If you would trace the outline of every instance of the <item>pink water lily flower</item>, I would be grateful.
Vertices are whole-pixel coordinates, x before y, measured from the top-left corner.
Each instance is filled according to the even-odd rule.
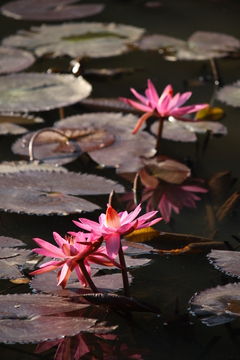
[[[33,251],[41,255],[54,258],[59,258],[59,260],[53,260],[44,264],[38,269],[30,273],[30,275],[42,274],[59,268],[58,277],[58,284],[65,288],[70,275],[73,270],[75,270],[79,280],[83,286],[90,285],[91,271],[90,263],[101,264],[107,266],[116,266],[121,268],[121,265],[114,261],[107,255],[105,247],[101,247],[103,240],[102,236],[97,236],[93,234],[85,234],[82,232],[78,232],[75,237],[68,237],[65,239],[61,237],[58,233],[54,232],[53,236],[59,247],[56,246],[44,240],[38,238],[34,238],[34,241],[41,247],[33,249]]]
[[[161,218],[152,219],[156,215],[158,211],[152,211],[141,216],[137,218],[137,217],[141,210],[141,204],[139,204],[134,211],[132,211],[129,215],[127,211],[117,213],[109,204],[105,215],[102,213],[99,217],[99,223],[83,218],[78,219],[81,222],[73,221],[76,225],[85,230],[93,232],[96,236],[103,236],[103,238],[106,242],[106,247],[107,253],[109,257],[115,259],[119,251],[120,243],[120,237],[129,234],[137,229],[142,229],[155,224],[161,220]]]
[[[189,114],[200,110],[210,105],[207,104],[198,104],[185,106],[181,106],[190,98],[193,92],[186,92],[182,94],[178,93],[173,97],[173,90],[171,85],[167,85],[164,90],[160,97],[159,96],[153,84],[149,78],[148,80],[148,87],[145,91],[145,96],[139,94],[136,90],[132,88],[130,89],[133,94],[139,101],[139,102],[126,98],[120,98],[121,100],[144,113],[137,123],[133,131],[133,135],[137,132],[145,121],[151,116],[155,116],[163,118],[167,118],[172,116],[179,120],[188,121],[190,120],[182,117],[184,115]]]

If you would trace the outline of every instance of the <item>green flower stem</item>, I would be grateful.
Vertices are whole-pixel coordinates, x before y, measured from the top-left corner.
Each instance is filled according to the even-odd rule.
[[[93,282],[85,266],[84,261],[85,260],[80,260],[78,263],[85,278],[86,279],[89,286],[93,292],[94,293],[99,293],[99,291]]]
[[[159,118],[159,123],[158,132],[157,139],[156,148],[158,154],[160,152],[160,148],[162,137],[163,124],[164,120],[160,115]]]
[[[124,294],[126,297],[130,297],[130,291],[128,278],[126,266],[125,260],[122,248],[122,245],[120,241],[119,253],[118,251],[119,259],[119,261],[123,268],[121,269],[123,282],[124,288]]]

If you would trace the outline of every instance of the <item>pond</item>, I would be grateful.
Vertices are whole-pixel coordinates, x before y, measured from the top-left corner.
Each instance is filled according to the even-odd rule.
[[[230,101],[218,95],[226,86],[237,83],[240,63],[239,50],[224,34],[240,40],[239,23],[240,4],[234,0],[194,0],[150,2],[145,0],[89,0],[87,4],[103,4],[104,8],[95,14],[81,19],[51,21],[18,19],[0,13],[0,33],[1,45],[10,44],[35,54],[36,60],[27,68],[10,76],[15,80],[22,73],[74,74],[74,65],[84,84],[76,85],[83,92],[82,99],[75,98],[74,90],[67,88],[64,94],[57,92],[57,79],[52,86],[60,105],[29,112],[35,117],[39,117],[45,121],[23,124],[29,133],[45,128],[59,129],[63,117],[79,116],[83,126],[105,127],[106,147],[102,146],[102,133],[97,149],[91,150],[92,137],[86,144],[88,150],[75,156],[61,165],[67,170],[61,177],[57,171],[49,180],[41,175],[28,179],[20,173],[8,176],[2,186],[3,175],[9,170],[0,170],[1,195],[0,236],[22,240],[28,250],[37,247],[32,238],[40,238],[55,244],[52,233],[56,232],[63,237],[70,231],[80,231],[76,223],[80,217],[97,221],[101,213],[105,214],[111,190],[115,189],[111,205],[118,211],[134,211],[133,195],[142,195],[142,215],[159,203],[162,195],[153,188],[151,194],[144,193],[140,184],[133,193],[133,179],[138,171],[142,183],[166,184],[159,191],[167,191],[174,204],[170,212],[168,202],[160,208],[164,219],[152,226],[152,231],[135,232],[126,236],[127,240],[151,246],[151,250],[140,246],[133,250],[129,272],[131,278],[130,291],[132,299],[147,305],[142,311],[129,311],[131,304],[120,298],[119,302],[109,295],[107,306],[98,303],[83,310],[77,307],[76,292],[69,311],[61,308],[46,320],[47,313],[36,315],[36,309],[44,306],[48,298],[39,298],[35,292],[46,294],[55,273],[49,272],[41,283],[29,283],[31,269],[24,263],[6,262],[8,258],[20,256],[22,250],[2,254],[0,266],[1,305],[1,338],[0,349],[1,359],[155,359],[178,360],[239,359],[240,345],[239,303],[240,291],[229,287],[226,294],[216,297],[210,293],[205,310],[224,302],[211,327],[192,313],[199,309],[199,304],[191,306],[190,301],[195,294],[210,289],[237,282],[239,274],[235,255],[229,254],[228,265],[217,262],[215,268],[206,255],[219,249],[228,251],[239,250],[239,164],[240,104],[238,92],[232,96],[233,86],[227,91]],[[204,133],[196,133],[196,141],[173,141],[181,130],[173,127],[167,140],[163,135],[159,150],[160,161],[146,159],[154,153],[157,130],[152,129],[152,122],[156,117],[156,108],[148,120],[147,135],[143,125],[136,135],[130,134],[142,113],[121,102],[124,113],[119,115],[119,102],[113,102],[120,97],[135,99],[130,87],[143,96],[149,79],[153,82],[159,96],[167,85],[171,84],[174,94],[191,91],[192,95],[186,105],[210,103],[221,115],[209,115],[208,121],[214,122],[214,129],[205,127]],[[150,41],[141,46],[141,39],[157,34],[186,42],[197,31],[205,32],[221,34],[215,55],[208,55],[209,48],[201,50],[205,58],[196,59],[196,54],[187,60],[176,57],[178,46],[172,39],[167,45],[151,48]],[[14,150],[18,140],[22,141],[22,134],[1,135],[0,148],[0,165],[5,162],[29,161],[29,157]],[[82,37],[86,40],[94,27],[96,40],[104,36],[106,42],[92,45],[94,55],[81,56],[80,68],[75,56],[66,55],[68,45]],[[48,33],[38,40],[37,56],[33,43],[42,24],[58,26],[83,23],[91,24],[86,33],[61,35]],[[9,294],[29,294],[33,292],[39,300],[33,311],[27,298],[17,298],[15,308],[24,308],[19,316],[8,309]],[[11,98],[21,97],[21,89],[1,91],[5,83],[0,75],[0,112],[12,105]],[[98,277],[105,277],[103,288],[115,286],[115,294],[124,295],[122,288],[111,274],[117,270],[99,269]],[[28,92],[27,106],[34,102],[34,92],[47,86],[45,77],[40,86],[34,76]],[[101,330],[94,326],[91,330],[76,321],[84,315],[87,319],[99,319]],[[134,26],[136,30],[121,30],[115,31],[113,23]],[[102,102],[87,104],[86,99],[103,99],[111,99],[106,108]],[[122,44],[122,39],[132,37],[123,53],[116,54]],[[118,151],[111,150],[111,144],[119,137],[123,143]],[[227,306],[233,306],[233,300],[238,302],[234,314],[224,313]],[[185,180],[186,191],[176,199],[176,191]],[[42,199],[49,197],[53,210],[42,210],[48,207]],[[10,280],[6,274],[20,270],[20,275]],[[199,200],[186,194],[195,188]],[[47,36],[56,38],[54,48],[52,39],[45,49]],[[40,320],[31,332],[31,324],[38,316]],[[217,320],[220,313],[226,315],[227,321]],[[47,147],[48,138],[43,138],[43,152]],[[8,40],[19,32],[20,40]],[[97,29],[96,23],[111,25]],[[36,194],[40,185],[48,189]],[[35,154],[48,155],[34,148]],[[173,184],[173,176],[182,178]],[[79,198],[89,202],[77,204]],[[60,48],[64,53],[53,56]],[[78,192],[77,188],[80,183],[84,190]],[[60,203],[64,210],[55,210]],[[73,317],[75,322],[63,323]],[[24,196],[19,200],[20,187]],[[67,125],[72,129],[75,125],[71,122]],[[61,37],[67,41],[61,46]],[[171,183],[166,190],[167,178]],[[2,6],[11,2],[1,1]],[[138,310],[135,302],[132,310]],[[114,131],[114,120],[118,125]],[[22,340],[13,341],[14,336]]]

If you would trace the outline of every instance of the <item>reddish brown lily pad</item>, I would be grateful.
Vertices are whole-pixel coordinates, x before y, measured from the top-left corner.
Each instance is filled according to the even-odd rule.
[[[20,240],[18,239],[13,238],[4,236],[0,236],[0,248],[11,247],[26,246],[26,244]]]
[[[0,76],[0,105],[1,111],[11,112],[34,112],[48,110],[73,104],[88,96],[92,89],[90,84],[81,77],[76,78],[72,75],[49,74],[37,73],[18,73],[4,76]]]
[[[115,137],[105,129],[97,129],[93,127],[83,128],[66,128],[58,128],[58,132],[52,128],[41,129],[40,131],[33,133],[29,133],[15,142],[12,148],[14,153],[27,156],[29,155],[29,144],[33,136],[36,136],[32,148],[34,150],[34,154],[33,158],[38,159],[45,163],[65,164],[74,160],[80,155],[85,152],[97,150],[113,144],[115,140]]]
[[[120,170],[121,165],[127,162],[132,162],[132,171],[135,171],[138,166],[138,159],[141,155],[147,157],[155,154],[155,138],[148,133],[143,131],[139,132],[133,136],[132,131],[138,119],[138,117],[132,114],[124,115],[121,113],[108,113],[103,112],[99,113],[91,113],[73,116],[59,121],[53,125],[57,128],[67,127],[71,128],[88,127],[92,126],[97,129],[103,129],[108,131],[115,137],[115,141],[111,146],[98,150],[88,152],[92,159],[103,166],[113,166],[118,168]]]
[[[86,200],[76,197],[76,195],[86,195],[109,194],[113,188],[117,192],[124,192],[123,186],[117,184],[113,181],[109,180],[93,175],[74,173],[57,173],[49,171],[26,171],[13,173],[0,174],[0,187],[1,209],[15,212],[21,212],[39,214],[57,214],[66,215],[70,213],[78,213],[82,211],[92,211],[100,207]]]
[[[202,322],[209,326],[213,326],[222,324],[227,323],[235,319],[235,316],[231,314],[226,312],[228,305],[231,301],[240,300],[240,283],[231,283],[224,286],[218,286],[214,288],[210,288],[206,290],[194,295],[190,301],[191,311],[192,314],[200,317]]]
[[[70,4],[75,4],[78,0],[41,0],[41,2],[38,0],[19,0],[9,2],[1,7],[1,13],[6,16],[11,17],[15,19],[21,20],[40,21],[58,21],[65,20],[78,19],[94,15],[100,13],[104,8],[104,4],[94,4],[72,5]],[[69,4],[71,6],[66,6]]]
[[[20,269],[24,268],[27,261],[30,258],[31,250],[16,249],[4,247],[5,248],[0,248],[0,278],[7,279],[14,279],[19,278],[24,276]]]
[[[3,74],[16,72],[21,71],[31,66],[35,61],[35,57],[29,52],[18,49],[11,48],[0,46],[0,74]]]
[[[86,331],[96,323],[95,319],[86,318],[80,315],[85,311],[87,305],[72,302],[67,299],[56,297],[49,295],[16,294],[12,295],[4,295],[0,296],[0,319],[1,323],[0,332],[0,342],[5,343],[28,343],[60,339],[66,336],[74,336],[82,331]],[[67,314],[71,312],[71,316]],[[74,316],[74,311],[76,312]]]

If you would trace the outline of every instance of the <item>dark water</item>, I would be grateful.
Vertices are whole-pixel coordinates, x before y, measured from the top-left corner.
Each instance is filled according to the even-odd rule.
[[[194,317],[190,317],[191,324],[186,321],[177,322],[170,326],[163,325],[174,315],[177,297],[179,301],[179,315],[188,314],[189,299],[197,292],[214,286],[223,284],[231,280],[213,268],[206,259],[206,253],[163,256],[153,255],[151,265],[132,271],[134,278],[131,288],[132,296],[160,307],[162,312],[161,317],[143,314],[134,314],[131,319],[126,319],[116,314],[110,314],[108,318],[109,322],[120,324],[118,331],[120,338],[119,342],[125,343],[131,348],[147,349],[150,353],[141,356],[145,359],[188,360],[227,360],[240,358],[240,325],[238,319],[227,325],[207,327]],[[240,38],[239,18],[240,6],[238,1],[217,1],[203,0],[187,1],[169,0],[163,1],[163,7],[158,9],[147,8],[144,0],[129,1],[105,0],[106,8],[102,13],[85,20],[94,21],[124,23],[146,28],[149,33],[160,33],[186,40],[193,32],[200,30],[221,32]],[[193,91],[191,103],[210,102],[214,87],[212,79],[208,82],[199,85],[199,77],[206,74],[211,76],[211,67],[209,61],[169,62],[156,53],[146,52],[133,52],[121,56],[99,59],[90,59],[86,65],[90,68],[141,67],[142,71],[103,81],[95,79],[88,79],[93,87],[92,97],[107,97],[130,96],[130,86],[143,94],[148,77],[152,80],[159,92],[168,84],[172,84],[174,92]],[[206,149],[204,147],[205,135],[200,135],[198,144],[191,143],[185,144],[163,140],[162,147],[163,153],[180,161],[188,159],[193,165],[195,176],[208,180],[211,175],[217,172],[230,170],[234,179],[239,177],[239,158],[240,110],[215,101],[214,105],[222,108],[226,114],[223,123],[228,129],[228,135],[220,138],[215,137],[211,138]],[[32,237],[41,237],[50,240],[53,230],[62,234],[73,228],[72,220],[78,218],[77,214],[64,217],[20,215],[0,212],[0,235],[15,237],[33,246]],[[197,210],[184,208],[179,215],[173,215],[174,222],[169,225],[160,222],[155,228],[164,231],[190,234],[210,237],[213,231],[209,227],[207,208],[208,199],[206,195],[198,205]],[[32,359],[39,358],[54,359],[54,349],[42,355],[33,354],[36,345],[0,345],[1,359]],[[223,84],[233,83],[239,79],[240,62],[237,58],[217,60]],[[227,241],[236,245],[231,236],[239,234],[239,212],[216,227],[218,240]],[[17,29],[28,29],[32,25],[39,25],[39,22],[20,21],[0,16],[0,38],[15,33]],[[68,69],[69,59],[65,57],[57,60],[39,60],[27,71],[46,71],[49,67],[56,66],[64,69]],[[16,138],[15,136],[0,137],[0,160],[20,160],[11,151],[11,145]],[[15,289],[9,282],[1,280],[1,289],[11,293],[28,291],[27,286]],[[58,119],[58,110],[40,114],[50,125]],[[85,160],[81,158],[66,166],[73,171],[82,171]],[[77,105],[65,109],[65,115],[78,114],[83,110]],[[104,209],[108,197],[99,197],[98,202]],[[106,174],[113,179],[120,180],[112,169]],[[95,169],[91,161],[89,172],[95,172],[100,175],[105,173]],[[232,192],[239,190],[239,181],[232,188]],[[160,240],[151,244],[160,249]],[[127,358],[119,352],[116,358],[122,359]],[[127,184],[127,190],[131,190],[131,184]],[[99,216],[99,211],[90,216]],[[96,0],[87,3],[101,3]]]

